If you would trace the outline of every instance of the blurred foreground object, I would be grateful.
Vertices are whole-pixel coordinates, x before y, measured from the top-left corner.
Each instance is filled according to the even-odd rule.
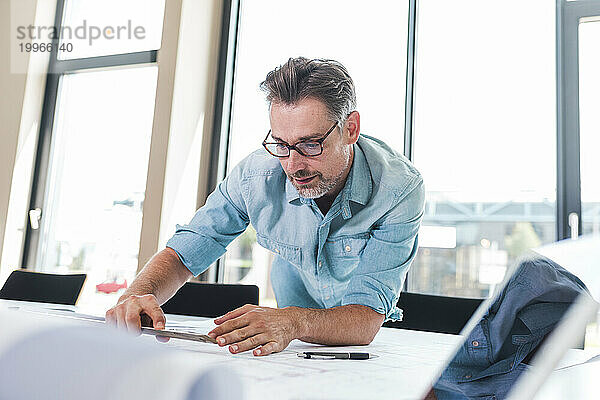
[[[0,323],[3,327],[0,336],[0,398],[13,400],[38,399],[53,399],[72,400],[85,398],[89,400],[112,399],[166,399],[181,400],[204,399],[243,399],[241,383],[236,374],[224,367],[213,368],[209,365],[199,363],[191,354],[163,347],[154,343],[137,340],[133,337],[102,326],[46,316],[27,314],[14,310],[0,308]]]

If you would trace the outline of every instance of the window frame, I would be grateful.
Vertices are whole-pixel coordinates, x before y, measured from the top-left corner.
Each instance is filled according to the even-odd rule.
[[[139,52],[63,60],[58,59],[58,51],[60,38],[53,38],[50,55],[40,125],[39,136],[36,150],[28,211],[38,209],[45,210],[46,192],[48,173],[53,136],[54,123],[61,79],[63,75],[90,70],[104,70],[110,68],[156,65],[158,50],[152,50]],[[22,268],[37,268],[36,261],[38,257],[40,241],[40,229],[33,229],[28,214],[23,245],[21,263]],[[66,0],[58,0],[57,2],[54,26],[58,28],[62,26]]]
[[[212,134],[210,138],[208,172],[205,176],[204,191],[199,197],[203,197],[200,202],[199,207],[204,204],[208,195],[216,189],[218,183],[225,178],[228,164],[228,152],[230,144],[230,133],[232,118],[233,97],[235,80],[236,52],[239,40],[239,25],[241,9],[240,0],[223,0],[223,7],[219,48],[215,100],[215,106],[213,116]],[[198,281],[215,282],[224,282],[224,261],[222,257],[196,278]]]
[[[580,19],[600,16],[600,0],[580,0],[574,1],[556,0],[556,51],[557,85],[557,240],[566,239],[572,237],[571,228],[569,221],[571,215],[577,215],[577,236],[581,235],[583,231],[580,165],[580,126],[579,103],[579,31]]]

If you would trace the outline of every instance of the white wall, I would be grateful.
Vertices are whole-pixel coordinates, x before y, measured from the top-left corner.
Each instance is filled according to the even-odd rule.
[[[19,265],[31,181],[31,175],[40,122],[48,61],[48,53],[19,53],[15,47],[16,26],[33,24],[42,25],[51,25],[55,14],[56,0],[0,0],[0,26],[2,30],[0,37],[0,261],[0,285],[12,269]]]

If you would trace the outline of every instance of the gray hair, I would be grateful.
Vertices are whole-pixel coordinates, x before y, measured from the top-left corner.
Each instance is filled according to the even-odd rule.
[[[354,84],[346,68],[338,61],[323,59],[308,59],[303,57],[291,58],[285,63],[267,74],[266,78],[260,85],[261,90],[265,92],[269,106],[274,103],[282,103],[288,105],[293,105],[306,98],[313,98],[322,102],[326,105],[331,120],[343,124],[350,113],[356,109],[356,97]]]

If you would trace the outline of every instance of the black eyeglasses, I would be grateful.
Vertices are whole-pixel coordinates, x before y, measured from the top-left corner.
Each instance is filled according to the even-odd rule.
[[[339,123],[335,122],[323,137],[319,139],[314,139],[301,141],[294,145],[290,145],[282,142],[265,142],[271,133],[270,129],[262,144],[269,153],[275,157],[284,158],[289,156],[292,149],[296,150],[301,155],[307,157],[313,157],[322,154],[323,150],[323,142],[335,128]]]

